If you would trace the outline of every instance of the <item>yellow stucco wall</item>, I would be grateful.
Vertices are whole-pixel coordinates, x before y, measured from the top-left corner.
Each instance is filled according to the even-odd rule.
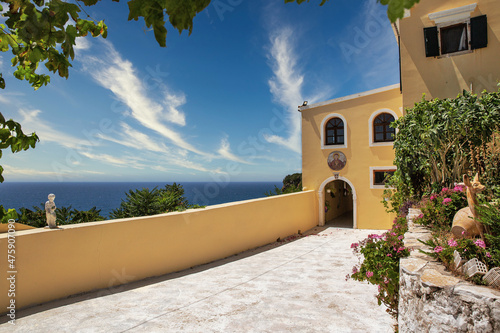
[[[421,0],[411,11],[410,17],[400,20],[402,71],[403,107],[411,107],[422,98],[422,93],[426,93],[426,99],[441,98],[454,98],[465,89],[469,91],[472,84],[473,92],[478,93],[484,90],[495,91],[497,82],[500,78],[500,64],[499,60],[500,50],[500,1],[496,0]],[[488,47],[474,50],[470,53],[438,58],[425,56],[424,27],[436,26],[435,22],[429,19],[428,14],[472,4],[477,3],[476,10],[470,14],[474,17],[486,14],[488,22]]]
[[[323,207],[324,203],[320,203],[320,192],[322,183],[333,177],[335,172],[328,166],[327,161],[328,155],[335,150],[343,151],[347,159],[347,163],[344,169],[339,172],[339,177],[345,178],[352,183],[355,196],[355,212],[357,219],[357,228],[366,229],[390,229],[394,217],[386,213],[382,203],[383,195],[383,189],[370,189],[370,167],[384,167],[393,165],[394,153],[392,146],[385,146],[369,147],[369,122],[370,116],[380,110],[391,110],[401,117],[401,97],[399,86],[396,86],[369,92],[363,96],[349,96],[342,99],[320,103],[301,108],[302,116],[302,160],[303,186],[308,190],[314,190],[318,201],[318,207]],[[321,125],[324,119],[334,113],[341,114],[345,119],[347,148],[321,149]],[[319,219],[322,214],[318,213]]]
[[[184,269],[222,258],[275,241],[278,237],[282,238],[301,231],[305,231],[317,225],[317,204],[314,192],[306,191],[292,194],[207,207],[203,209],[138,218],[107,221],[64,226],[60,230],[38,229],[17,232],[15,237],[16,283],[16,304],[17,308],[48,301],[87,291],[104,288]],[[0,313],[4,313],[9,303],[7,273],[7,249],[8,235],[3,233],[0,237],[0,309]]]
[[[26,230],[35,229],[35,227],[34,227],[20,223],[15,222],[14,224],[15,226],[15,230]],[[0,224],[0,234],[8,232],[9,228],[7,223],[4,223]]]

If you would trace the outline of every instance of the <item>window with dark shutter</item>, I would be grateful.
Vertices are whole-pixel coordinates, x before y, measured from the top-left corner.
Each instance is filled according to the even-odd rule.
[[[426,57],[433,57],[438,56],[440,55],[439,50],[438,32],[438,28],[436,27],[429,27],[424,29],[425,49],[426,53]]]
[[[477,49],[486,47],[488,43],[487,28],[487,19],[486,15],[481,15],[483,16],[474,17],[470,19],[471,34],[471,49]]]

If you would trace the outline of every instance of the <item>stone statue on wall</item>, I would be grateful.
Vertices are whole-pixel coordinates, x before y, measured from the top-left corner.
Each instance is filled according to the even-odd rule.
[[[463,176],[464,183],[466,187],[466,194],[468,203],[468,207],[462,208],[455,214],[451,231],[456,238],[480,236],[484,241],[483,232],[483,225],[478,219],[478,214],[476,208],[478,204],[476,194],[484,190],[485,186],[479,182],[479,176],[477,173],[472,182],[467,174]]]
[[[46,217],[47,221],[47,225],[52,229],[57,228],[56,221],[56,211],[55,213],[56,208],[55,201],[54,203],[55,195],[53,194],[49,194],[48,196],[48,200],[45,204]]]

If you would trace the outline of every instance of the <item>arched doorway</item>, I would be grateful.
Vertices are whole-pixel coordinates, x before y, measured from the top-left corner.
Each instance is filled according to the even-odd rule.
[[[357,204],[355,188],[349,180],[343,177],[330,177],[321,184],[319,191],[319,225],[323,226],[326,224],[339,227],[348,227],[357,228]]]

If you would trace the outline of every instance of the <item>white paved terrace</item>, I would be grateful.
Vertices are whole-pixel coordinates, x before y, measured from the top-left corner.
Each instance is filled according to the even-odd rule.
[[[350,244],[364,238],[375,231],[317,227],[309,232],[307,236],[292,240],[275,243],[195,268],[133,283],[107,290],[103,290],[45,304],[19,311],[15,326],[8,324],[5,314],[0,320],[0,332],[232,332],[393,332],[394,321],[376,301],[374,296],[377,290],[376,286],[344,279],[358,259],[351,253]],[[127,272],[122,272],[125,279]]]

